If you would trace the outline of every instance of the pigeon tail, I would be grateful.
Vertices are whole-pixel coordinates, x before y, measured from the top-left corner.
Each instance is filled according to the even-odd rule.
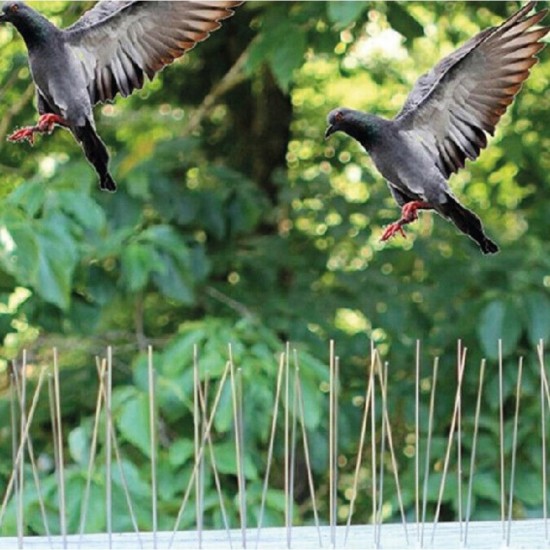
[[[106,191],[115,192],[117,187],[115,182],[110,174],[108,169],[109,159],[109,155],[106,146],[97,134],[91,122],[87,120],[85,125],[81,126],[73,126],[72,130],[75,136],[80,143],[87,158],[94,167],[100,179],[100,189]]]
[[[498,252],[499,248],[496,243],[489,239],[485,233],[481,222],[478,216],[463,206],[451,195],[447,193],[447,203],[437,205],[437,210],[452,221],[458,229],[467,235],[476,242],[484,254],[493,254]]]

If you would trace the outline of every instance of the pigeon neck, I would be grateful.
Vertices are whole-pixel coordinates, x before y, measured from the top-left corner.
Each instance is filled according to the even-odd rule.
[[[358,141],[367,149],[375,142],[380,130],[379,118],[372,115],[362,113],[361,120],[354,120],[346,129],[346,133]]]
[[[44,17],[37,12],[33,12],[20,18],[13,23],[23,38],[29,50],[42,45],[48,42],[52,35],[56,33],[58,29]]]

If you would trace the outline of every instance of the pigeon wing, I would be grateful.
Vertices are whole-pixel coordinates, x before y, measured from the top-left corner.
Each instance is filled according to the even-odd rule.
[[[232,8],[241,5],[242,1],[219,0],[155,1],[107,1],[99,2],[73,25],[65,30],[66,42],[80,61],[87,79],[88,90],[93,104],[112,100],[118,92],[125,97],[143,86],[145,74],[150,79],[165,66],[181,56],[221,26],[220,22],[233,14]]]
[[[550,29],[546,27],[531,29],[544,18],[548,10],[543,10],[531,16],[526,16],[537,2],[530,2],[500,26],[484,30],[440,62],[429,72],[419,79],[395,120],[403,130],[411,133],[415,139],[422,143],[446,178],[463,167],[466,159],[475,160],[487,143],[486,133],[493,135],[496,125],[521,88],[522,84],[529,74],[529,70],[538,60],[535,56],[545,45],[541,40]]]

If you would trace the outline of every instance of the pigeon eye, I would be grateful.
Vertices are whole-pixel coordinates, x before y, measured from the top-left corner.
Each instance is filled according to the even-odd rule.
[[[15,13],[17,12],[19,8],[18,4],[12,4],[11,6],[10,4],[9,10],[10,12]]]
[[[343,119],[344,118],[342,113],[340,112],[336,112],[335,115],[335,121],[337,122],[341,122]]]

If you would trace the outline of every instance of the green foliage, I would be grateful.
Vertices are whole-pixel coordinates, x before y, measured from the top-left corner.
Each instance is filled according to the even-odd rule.
[[[344,510],[356,455],[370,340],[389,362],[389,397],[403,485],[413,487],[414,352],[416,339],[422,340],[423,378],[434,354],[454,373],[456,342],[460,337],[468,348],[468,366],[489,359],[481,425],[475,491],[475,517],[498,517],[498,393],[495,358],[502,338],[505,371],[506,427],[510,434],[518,356],[533,357],[533,346],[550,338],[550,248],[546,204],[550,201],[549,97],[550,61],[546,50],[485,152],[450,182],[459,198],[478,212],[503,250],[497,257],[485,257],[447,222],[427,212],[408,232],[409,238],[379,243],[383,226],[397,218],[398,209],[367,155],[343,135],[324,141],[325,115],[339,104],[393,117],[418,76],[480,29],[500,22],[513,8],[503,3],[248,2],[223,28],[131,97],[96,109],[97,125],[113,156],[112,169],[121,189],[113,196],[98,192],[94,174],[73,139],[61,129],[29,146],[6,143],[6,133],[36,117],[22,42],[7,25],[0,28],[0,169],[0,332],[5,360],[20,356],[22,348],[32,349],[33,364],[50,363],[51,345],[57,345],[62,363],[63,411],[68,443],[68,495],[71,506],[70,529],[77,529],[91,441],[97,379],[91,358],[112,344],[115,348],[113,412],[125,473],[113,469],[114,528],[132,530],[122,486],[127,479],[141,529],[151,529],[147,359],[141,350],[154,345],[159,426],[159,495],[163,528],[171,529],[193,462],[193,359],[197,345],[201,378],[216,388],[231,350],[244,379],[249,509],[259,509],[279,356],[287,340],[298,348],[313,466],[320,494],[327,495],[326,363],[329,339],[336,339],[342,374],[340,437],[342,492],[338,495]],[[539,511],[542,498],[527,489],[540,469],[539,444],[532,427],[539,423],[537,365],[526,359],[522,400],[524,430],[519,433],[517,515]],[[225,389],[214,424],[214,445],[233,525],[236,520],[235,456],[231,394]],[[439,380],[435,420],[434,456],[442,456],[457,381],[453,375]],[[100,440],[86,530],[105,530],[104,440]],[[285,515],[280,445],[265,512],[267,524],[281,524]],[[35,446],[51,463],[53,452],[46,405],[37,410]],[[41,471],[50,527],[56,531],[57,485],[50,465]],[[36,7],[68,25],[88,4],[44,2]],[[205,474],[207,526],[222,527],[212,474]],[[29,483],[26,505],[29,531],[43,532],[37,497]],[[478,371],[467,367],[463,391],[463,409],[473,410]],[[0,487],[10,475],[9,433],[0,432]],[[454,518],[458,496],[456,482],[445,495],[444,518]],[[434,463],[429,489],[430,506],[436,501],[440,470]],[[360,490],[368,494],[371,482],[369,456],[365,456]],[[1,532],[15,533],[15,510],[12,502]],[[393,517],[398,517],[395,493],[390,486],[385,496]],[[428,379],[423,383],[421,417],[427,420]],[[0,422],[9,426],[9,401],[1,399]],[[303,523],[312,523],[311,509],[304,505],[296,512]],[[357,517],[368,517],[371,502],[357,501]],[[183,526],[193,526],[193,511],[184,513]],[[302,488],[295,499],[305,503],[308,491]],[[410,490],[403,497],[410,508],[414,497]],[[201,103],[211,93],[215,105]]]

